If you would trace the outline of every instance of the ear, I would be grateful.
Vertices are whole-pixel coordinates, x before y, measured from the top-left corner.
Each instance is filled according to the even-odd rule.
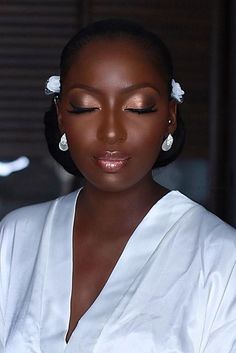
[[[54,99],[54,103],[56,108],[58,123],[58,125],[59,129],[62,134],[64,133],[64,129],[62,121],[61,112],[60,101],[58,97],[55,97]]]
[[[168,129],[168,133],[173,134],[175,131],[177,127],[177,104],[175,100],[171,100],[169,103],[169,120]]]

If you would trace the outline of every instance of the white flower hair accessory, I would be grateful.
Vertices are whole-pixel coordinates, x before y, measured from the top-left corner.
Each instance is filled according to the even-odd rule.
[[[59,93],[60,91],[60,76],[56,76],[54,75],[49,78],[46,83],[45,92],[46,95],[50,95],[52,94]],[[185,93],[181,88],[180,84],[173,79],[172,78],[171,85],[172,83],[172,88],[171,97],[175,99],[178,103],[182,103],[183,101],[183,96]]]
[[[185,93],[181,88],[180,84],[173,79],[172,78],[171,85],[172,83],[172,88],[171,97],[175,99],[178,103],[182,103],[183,101],[183,96]]]
[[[60,76],[51,76],[47,81],[46,83],[45,92],[46,95],[50,95],[52,94],[59,93],[60,91]]]

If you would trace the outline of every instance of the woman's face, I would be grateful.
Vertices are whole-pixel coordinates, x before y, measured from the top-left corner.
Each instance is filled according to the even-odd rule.
[[[74,162],[89,183],[101,190],[108,191],[121,191],[151,179],[151,169],[159,154],[162,142],[169,132],[173,133],[176,126],[176,106],[173,101],[169,101],[167,85],[161,73],[154,65],[142,48],[133,41],[121,39],[109,40],[98,39],[86,45],[73,59],[62,85],[62,91],[58,107],[59,124],[62,132],[66,133],[70,152]]]

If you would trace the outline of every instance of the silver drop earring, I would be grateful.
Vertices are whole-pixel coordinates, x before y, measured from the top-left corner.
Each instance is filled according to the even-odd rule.
[[[65,133],[61,136],[61,138],[59,144],[59,149],[62,151],[66,151],[68,150],[68,146],[67,139]]]
[[[164,152],[166,152],[170,150],[172,146],[173,142],[173,137],[170,133],[165,140],[163,142],[161,147]]]

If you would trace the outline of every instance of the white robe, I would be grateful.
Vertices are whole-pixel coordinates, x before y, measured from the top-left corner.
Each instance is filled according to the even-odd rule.
[[[70,312],[70,300],[72,285],[72,235],[77,192],[50,202],[23,208],[13,212],[1,222],[0,293],[0,353],[236,353],[236,231],[200,206],[177,191],[172,191],[154,205],[133,233],[106,284],[93,304],[80,320],[68,343],[64,342],[68,327]]]

